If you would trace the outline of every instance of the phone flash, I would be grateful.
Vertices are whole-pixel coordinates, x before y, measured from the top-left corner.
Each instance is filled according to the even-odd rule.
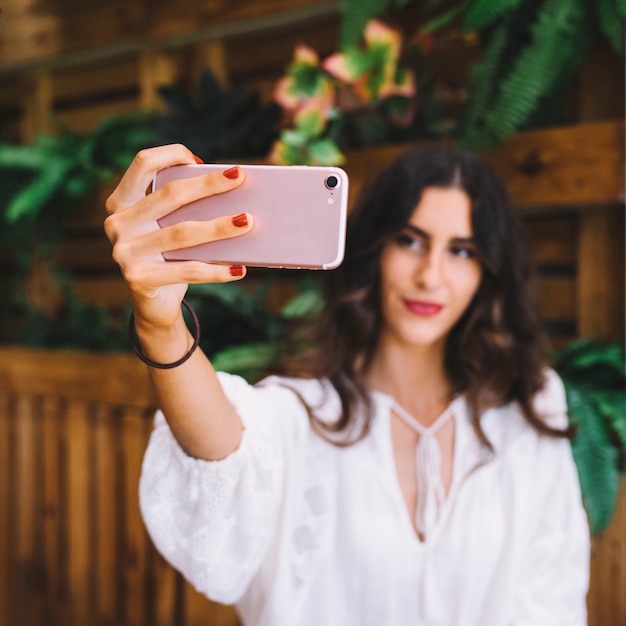
[[[334,204],[334,199],[332,198],[328,198],[328,204],[332,204],[330,205]]]

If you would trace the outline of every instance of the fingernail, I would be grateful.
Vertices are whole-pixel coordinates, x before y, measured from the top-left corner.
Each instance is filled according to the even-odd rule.
[[[231,276],[235,277],[242,276],[244,272],[244,270],[243,266],[239,265],[233,265],[229,267],[229,272]]]
[[[197,164],[204,164],[204,161],[199,157],[195,155],[194,154],[194,158]]]
[[[248,225],[248,222],[246,213],[242,213],[233,217],[232,218],[232,222],[235,227],[244,227]]]
[[[236,166],[233,167],[228,169],[222,172],[223,176],[229,179],[237,179],[239,176],[239,168]]]

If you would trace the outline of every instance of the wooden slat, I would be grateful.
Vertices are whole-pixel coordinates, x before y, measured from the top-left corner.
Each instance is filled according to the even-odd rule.
[[[151,592],[149,596],[153,609],[153,614],[154,626],[172,626],[181,622],[176,619],[178,608],[177,596],[178,580],[179,575],[151,545],[150,553],[150,557],[152,564],[152,569]]]
[[[124,354],[100,355],[82,352],[43,350],[34,350],[10,347],[0,347],[0,390],[18,393],[32,393],[70,398],[80,401],[93,402],[100,402],[111,405],[123,405],[143,407],[154,406],[155,400],[148,377],[145,365],[133,356]]]
[[[48,396],[42,399],[41,410],[43,437],[42,451],[44,471],[41,478],[42,484],[43,517],[42,521],[43,529],[43,560],[46,584],[46,614],[56,616],[58,602],[60,594],[60,570],[59,566],[61,561],[60,540],[61,529],[60,490],[61,469],[60,448],[62,410],[58,397]]]
[[[624,123],[620,121],[608,121],[546,130],[521,132],[495,150],[482,151],[483,156],[490,162],[506,183],[515,206],[521,209],[533,209],[551,207],[561,207],[624,202]],[[348,154],[346,169],[350,176],[350,196],[352,203],[368,182],[385,166],[411,146],[405,145],[368,149]]]
[[[578,252],[579,263],[578,302],[578,317],[581,336],[593,336],[600,339],[617,340],[624,338],[624,302],[625,298],[624,253],[624,207],[599,212],[583,212],[580,217],[580,234]]]
[[[216,0],[206,5],[192,2],[144,3],[139,0],[124,2],[117,0],[112,4],[85,3],[52,12],[35,5],[26,13],[3,13],[3,28],[0,34],[0,69],[11,69],[55,58],[68,62],[77,62],[91,54],[110,57],[139,49],[144,42],[152,42],[157,46],[175,46],[188,41],[208,40],[225,33],[248,32],[302,21],[320,15],[337,12],[338,3],[334,0],[323,2],[316,0],[261,0],[254,2],[231,2]]]
[[[99,271],[108,270],[117,273],[118,269],[111,256],[112,251],[111,244],[102,232],[87,235],[81,238],[68,238],[62,243],[59,251],[58,262],[59,267],[66,269],[95,270]]]
[[[577,247],[578,223],[577,214],[569,214],[564,216],[556,217],[528,218],[524,219],[524,225],[535,263],[546,264],[575,265],[577,260]]]
[[[593,539],[591,555],[591,579],[588,597],[589,621],[589,626],[606,626],[626,623],[626,480],[622,480],[621,492],[616,511],[610,527]]]
[[[556,277],[552,278],[539,278],[537,281],[537,295],[541,317],[544,319],[565,320],[574,320],[576,317],[576,284],[574,278],[567,278]]]
[[[185,612],[184,626],[208,626],[207,615],[211,615],[210,626],[239,626],[240,623],[236,613],[232,607],[221,605],[210,601],[187,583],[185,586],[185,596],[184,600]]]
[[[0,507],[0,615],[10,615],[13,608],[13,601],[10,583],[13,577],[11,538],[12,527],[11,520],[13,509],[11,499],[11,485],[14,480],[11,455],[11,433],[12,421],[10,417],[10,397],[8,392],[2,391],[0,395],[0,503],[3,503]]]
[[[90,582],[93,560],[91,533],[90,489],[92,477],[90,441],[90,418],[88,405],[81,401],[71,400],[68,405],[66,418],[67,474],[67,517],[66,526],[68,551],[67,558],[67,578],[72,617],[75,623],[89,623],[91,593]]]
[[[35,430],[34,399],[32,395],[20,395],[17,400],[15,411],[16,420],[15,427],[16,461],[13,474],[16,485],[17,498],[15,504],[15,562],[13,575],[18,579],[17,599],[24,612],[23,619],[31,623],[36,622],[36,611],[32,601],[35,595],[30,593],[34,582],[35,558],[35,526],[38,522],[37,499],[38,487],[34,464],[35,454]]]
[[[96,580],[95,595],[95,611],[99,618],[100,626],[113,626],[119,622],[120,615],[119,611],[120,601],[118,594],[119,584],[118,577],[120,552],[118,548],[119,539],[117,522],[119,517],[118,511],[120,504],[117,490],[119,486],[119,437],[118,420],[113,409],[104,405],[98,405],[91,427],[94,431],[94,472],[93,487],[95,491],[95,518],[94,523],[97,540],[95,548],[96,556],[94,567]]]
[[[130,408],[125,410],[122,419],[123,479],[124,491],[123,542],[123,559],[121,571],[123,584],[124,622],[127,626],[143,626],[147,623],[146,619],[147,607],[147,536],[140,516],[138,497],[138,487],[142,460],[150,425],[145,418],[145,411]]]
[[[73,109],[67,109],[55,113],[55,118],[75,131],[81,133],[91,133],[103,120],[120,116],[135,112],[140,109],[140,101],[135,97],[122,96],[119,100],[100,103],[92,103],[88,105]]]

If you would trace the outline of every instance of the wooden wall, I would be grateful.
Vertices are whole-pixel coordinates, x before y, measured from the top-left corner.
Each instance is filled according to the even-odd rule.
[[[1,349],[0,364],[0,626],[31,624],[225,626],[237,623],[232,610],[212,605],[186,585],[156,554],[146,537],[137,512],[136,491],[139,463],[149,428],[148,414],[153,403],[142,366],[129,357],[70,356]],[[102,118],[133,110],[160,107],[155,87],[174,82],[191,85],[202,67],[210,67],[224,84],[241,82],[268,97],[298,42],[310,44],[323,56],[335,50],[338,27],[337,1],[293,0],[169,0],[84,3],[73,0],[6,0],[0,14],[0,140],[29,143],[40,131],[53,131],[55,117],[79,131],[89,132]],[[585,66],[568,105],[568,128],[523,133],[496,151],[485,153],[507,182],[527,228],[537,263],[539,307],[556,348],[579,336],[624,339],[624,82],[623,61],[600,47]],[[103,187],[70,224],[58,261],[72,274],[76,290],[88,300],[118,309],[129,303],[102,231],[104,200],[110,189]],[[626,624],[626,495],[624,491],[613,525],[593,541],[590,625]],[[451,45],[434,52],[427,63],[457,87],[464,82],[468,59],[476,57],[476,50]],[[348,155],[353,198],[373,173],[403,148],[395,147]],[[36,281],[43,307],[50,287],[44,274]]]

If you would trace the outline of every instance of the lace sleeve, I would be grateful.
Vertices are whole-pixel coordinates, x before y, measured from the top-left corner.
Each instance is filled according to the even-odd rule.
[[[288,458],[296,437],[293,426],[298,422],[293,413],[299,409],[289,391],[279,387],[254,388],[238,377],[220,373],[221,383],[244,423],[244,430],[239,448],[221,461],[206,461],[189,457],[180,448],[161,413],[156,415],[155,426],[144,459],[140,484],[140,505],[145,524],[158,550],[177,569],[201,592],[215,601],[231,604],[240,598],[260,565],[275,528],[284,488],[283,484]]]

